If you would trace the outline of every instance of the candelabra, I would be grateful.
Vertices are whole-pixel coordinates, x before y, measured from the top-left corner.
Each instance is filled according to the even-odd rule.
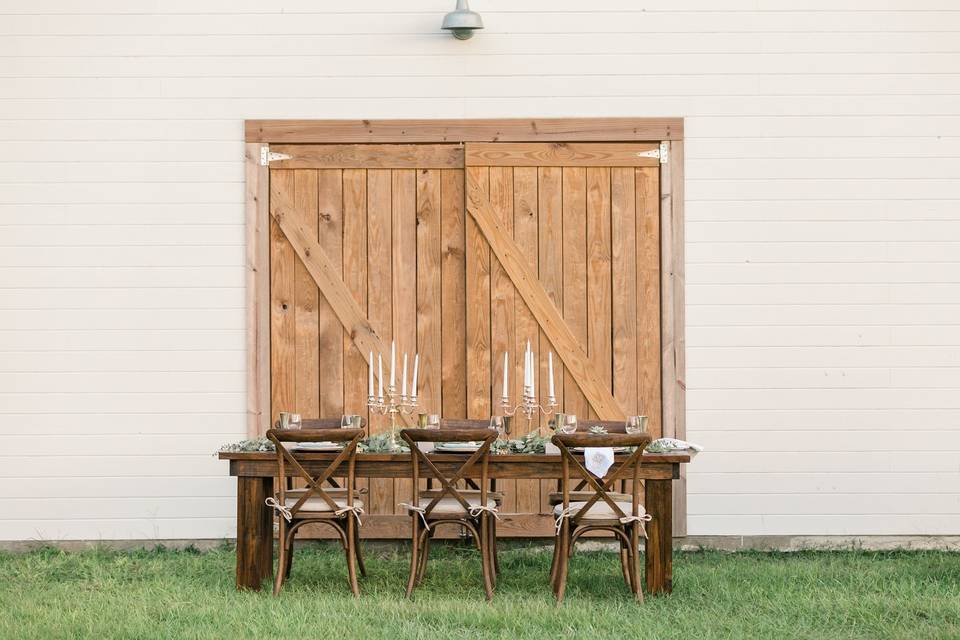
[[[388,416],[390,422],[391,450],[399,449],[397,440],[398,418],[401,414],[412,414],[418,407],[417,396],[413,395],[398,394],[396,386],[391,384],[386,388],[386,396],[381,394],[379,398],[372,395],[368,396],[368,401],[367,405],[371,412],[375,414]]]
[[[554,396],[549,396],[546,403],[542,404],[538,402],[536,396],[532,394],[529,390],[525,390],[519,403],[513,406],[508,396],[503,396],[501,400],[501,406],[505,415],[510,416],[514,416],[519,412],[526,416],[529,425],[535,416],[541,413],[546,416],[553,415],[558,405]]]

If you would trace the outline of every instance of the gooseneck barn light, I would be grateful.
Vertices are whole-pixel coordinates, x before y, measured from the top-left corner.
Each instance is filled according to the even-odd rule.
[[[484,29],[481,16],[477,13],[470,10],[467,0],[457,0],[456,9],[445,16],[442,25],[442,29],[451,31],[456,38],[462,40],[467,40],[473,36],[475,30]]]

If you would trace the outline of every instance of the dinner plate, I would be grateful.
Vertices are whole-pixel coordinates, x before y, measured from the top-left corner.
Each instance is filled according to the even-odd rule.
[[[332,442],[306,442],[302,443],[298,443],[294,448],[294,450],[307,451],[319,451],[323,452],[328,451],[337,451],[342,449],[342,445]]]
[[[435,447],[435,451],[462,452],[469,452],[476,451],[480,446],[480,444],[476,442],[448,442],[444,443],[438,443]]]
[[[628,447],[622,446],[616,446],[611,449],[616,453],[620,453],[628,451]],[[573,447],[571,451],[583,453],[585,449],[584,447]]]

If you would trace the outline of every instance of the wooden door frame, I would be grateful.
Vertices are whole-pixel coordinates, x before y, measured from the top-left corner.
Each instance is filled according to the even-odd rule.
[[[269,164],[261,161],[270,144],[361,144],[501,142],[661,142],[669,157],[661,166],[660,248],[661,266],[661,379],[663,435],[683,439],[686,435],[685,421],[684,192],[684,123],[682,118],[561,118],[555,119],[321,120],[245,120],[245,174],[246,250],[247,431],[251,438],[261,434],[269,427],[270,405],[270,355]],[[685,473],[681,474],[674,492],[674,535],[686,535]]]

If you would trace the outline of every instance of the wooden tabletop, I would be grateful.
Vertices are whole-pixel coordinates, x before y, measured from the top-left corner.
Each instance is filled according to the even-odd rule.
[[[491,462],[504,463],[523,463],[552,462],[560,460],[560,454],[493,454],[489,457]],[[683,464],[691,462],[696,455],[696,451],[683,451],[667,453],[644,453],[641,460],[645,463]],[[219,452],[219,459],[226,460],[265,461],[275,460],[277,455],[273,452]],[[356,458],[369,462],[401,462],[409,460],[409,453],[358,453]],[[331,459],[337,454],[333,452],[315,452],[297,451],[297,457],[307,460],[313,459],[318,460]],[[430,453],[431,458],[442,460],[447,459],[454,461],[462,458],[464,454],[454,453]]]

